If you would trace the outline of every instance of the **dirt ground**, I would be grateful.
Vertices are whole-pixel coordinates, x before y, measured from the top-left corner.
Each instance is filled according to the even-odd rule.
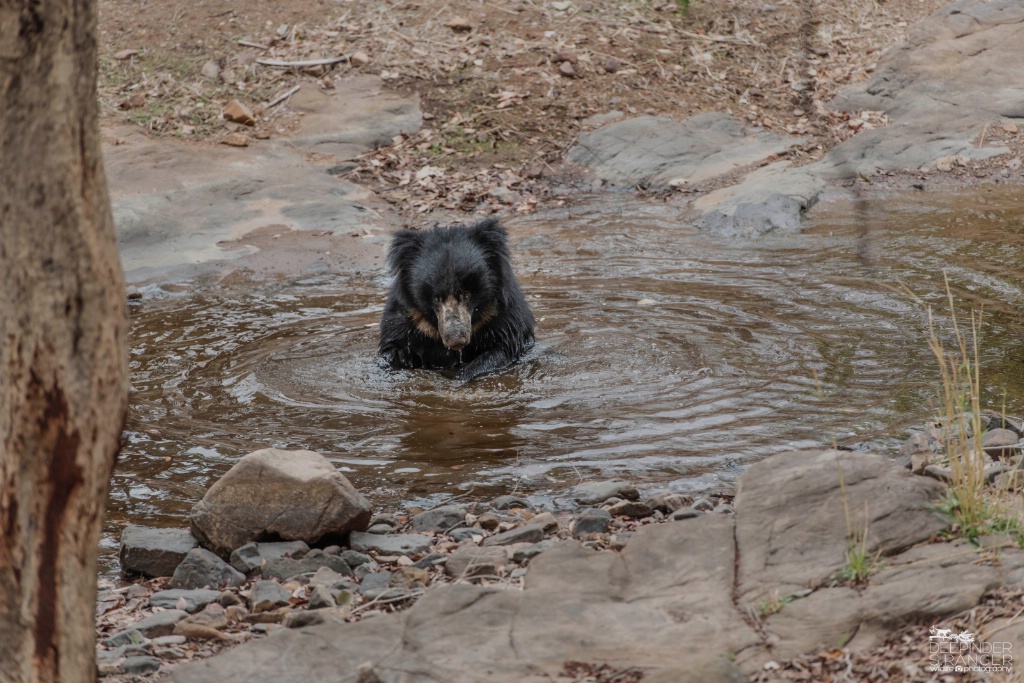
[[[324,90],[344,89],[344,77],[351,73],[376,73],[398,92],[420,96],[425,127],[359,159],[347,178],[369,187],[407,216],[477,210],[532,212],[547,193],[563,156],[592,116],[614,111],[681,118],[705,111],[726,111],[764,128],[807,135],[811,140],[794,154],[796,163],[814,160],[858,130],[886,124],[882,112],[833,113],[824,107],[839,87],[868,78],[883,50],[904,38],[908,26],[944,4],[943,0],[781,0],[769,3],[758,0],[579,0],[488,2],[309,0],[305,2],[217,0],[199,2],[100,0],[100,94],[106,123],[134,122],[154,134],[213,145],[240,134],[250,143],[287,134],[298,118],[285,101],[270,105],[297,84],[314,82]],[[226,121],[221,113],[233,98],[252,109],[253,126]],[[280,67],[261,65],[257,60],[284,62],[339,60],[327,65]],[[513,201],[490,192],[499,187],[514,189]],[[431,169],[442,169],[446,180],[437,183]]]

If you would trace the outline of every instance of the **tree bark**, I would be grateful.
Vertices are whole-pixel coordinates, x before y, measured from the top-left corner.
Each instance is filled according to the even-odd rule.
[[[89,0],[0,0],[0,534],[0,678],[13,683],[95,681],[95,609],[98,542],[109,484],[127,405],[126,313],[124,285],[101,160],[96,93],[96,4]]]

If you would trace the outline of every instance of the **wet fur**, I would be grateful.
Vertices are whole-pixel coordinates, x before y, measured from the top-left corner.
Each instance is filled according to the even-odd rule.
[[[534,342],[534,319],[513,272],[505,231],[495,219],[488,219],[470,226],[456,225],[421,231],[401,231],[395,234],[388,256],[388,267],[394,278],[380,326],[379,350],[384,363],[395,369],[427,368],[440,370],[462,381],[508,367],[520,357]],[[472,314],[469,328],[458,328],[470,338],[460,352],[445,347],[438,315],[441,302],[449,302],[454,298]]]

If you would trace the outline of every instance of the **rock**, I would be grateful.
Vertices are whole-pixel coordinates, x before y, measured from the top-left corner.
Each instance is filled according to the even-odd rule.
[[[577,53],[570,51],[559,51],[552,55],[551,59],[553,63],[557,63],[568,62],[572,64],[576,64],[580,61]]]
[[[409,556],[423,554],[430,550],[433,540],[423,535],[413,534],[390,534],[384,535],[353,532],[350,536],[350,543],[353,550],[360,551],[370,551],[385,555],[402,555]]]
[[[218,601],[221,595],[220,591],[203,589],[184,590],[180,589],[171,589],[153,593],[149,599],[150,606],[160,608],[171,608],[182,609],[189,613],[194,613],[202,609],[207,605]]]
[[[577,76],[575,68],[572,63],[567,61],[559,64],[558,69],[561,76],[571,78]]]
[[[663,513],[668,514],[687,506],[692,505],[693,501],[692,497],[676,493],[660,493],[650,497],[646,502],[650,507]]]
[[[581,133],[577,143],[568,154],[567,161],[591,169],[597,177],[613,185],[668,189],[671,181],[682,178],[692,184],[730,173],[737,169],[766,160],[801,141],[748,127],[731,115],[719,113],[706,113],[691,117],[681,122],[665,117],[645,116],[614,122],[592,131]]]
[[[520,194],[506,187],[502,186],[497,186],[488,191],[487,196],[503,204],[513,204],[517,202],[521,199]]]
[[[467,19],[461,16],[456,16],[446,21],[444,25],[456,32],[468,32],[472,30],[473,26]]]
[[[230,563],[237,570],[248,575],[260,570],[264,561],[285,557],[302,557],[309,551],[309,547],[304,541],[288,541],[286,542],[258,543],[248,543],[234,550],[230,556]]]
[[[309,596],[308,609],[313,610],[334,607],[336,606],[336,602],[331,590],[326,586],[322,584],[316,584],[313,588]]]
[[[597,508],[582,510],[576,517],[573,531],[573,535],[578,538],[587,536],[591,534],[602,534],[607,532],[609,527],[612,515],[609,511]],[[622,501],[625,503],[630,503],[630,501]]]
[[[200,548],[195,548],[189,552],[173,573],[170,586],[177,589],[220,588],[228,586],[240,586],[245,583],[245,575],[233,568],[210,551]]]
[[[608,511],[613,516],[623,516],[637,519],[649,517],[655,512],[649,505],[642,502],[636,501],[624,500],[612,506]]]
[[[146,639],[142,632],[134,628],[131,628],[118,632],[104,639],[103,642],[109,649],[118,648],[127,645],[137,645],[143,643]]]
[[[381,571],[368,574],[363,577],[360,584],[360,592],[367,593],[365,592],[388,587],[392,574],[390,571]]]
[[[300,560],[284,557],[270,559],[263,565],[262,574],[264,579],[276,578],[283,581],[292,577],[304,574],[313,574],[323,568],[328,568],[339,575],[352,576],[352,570],[340,556],[334,556],[321,553],[313,556],[308,555]]]
[[[161,668],[161,660],[156,657],[145,655],[127,657],[121,664],[120,669],[124,674],[141,675],[156,672]]]
[[[543,513],[524,525],[486,538],[483,543],[486,546],[498,546],[511,545],[517,543],[534,543],[544,540],[548,533],[557,529],[557,520],[549,513]]]
[[[502,521],[499,516],[492,512],[485,512],[477,518],[476,523],[479,524],[480,528],[487,531],[493,531],[497,529]]]
[[[482,529],[472,528],[458,528],[451,530],[447,535],[455,541],[460,542],[472,538],[482,538],[485,534]]]
[[[131,525],[127,525],[122,532],[119,555],[122,571],[128,574],[138,573],[150,577],[162,577],[171,576],[190,550],[198,546],[198,542],[187,529],[162,529]]]
[[[443,506],[422,512],[412,517],[411,523],[413,530],[420,533],[445,532],[465,521],[466,509],[461,506]]]
[[[439,553],[431,553],[424,556],[411,565],[413,567],[423,569],[428,569],[438,565],[443,564],[447,560],[447,556]]]
[[[690,519],[701,516],[702,513],[692,507],[684,507],[686,508],[681,508],[672,513],[671,518],[677,521],[686,519]]]
[[[356,51],[349,58],[350,63],[353,67],[358,68],[368,65],[373,60],[364,52],[360,51]]]
[[[508,563],[508,556],[504,547],[481,547],[469,545],[459,547],[449,558],[445,566],[445,571],[448,576],[455,578],[469,578],[481,576],[497,576]]]
[[[285,540],[300,540],[312,544],[326,537],[367,528],[371,512],[370,504],[328,460],[313,451],[288,451],[277,449],[264,449],[244,456],[219,480],[209,489],[201,501],[194,506],[190,518],[193,533],[203,545],[225,555],[246,543],[275,535]]]
[[[615,497],[631,500],[639,500],[639,493],[633,484],[619,479],[613,480],[581,483],[570,489],[569,494],[576,502],[586,505],[600,504],[610,498]]]
[[[236,99],[231,99],[224,108],[222,114],[225,119],[234,122],[249,126],[255,125],[255,117],[252,111],[247,106]]]
[[[180,610],[167,610],[154,613],[138,622],[129,626],[131,630],[137,631],[147,638],[153,638],[162,636],[171,635],[176,624],[189,616],[188,613]]]
[[[1021,448],[1018,433],[1009,429],[994,429],[984,434],[982,441],[983,451],[994,459],[1001,459],[1008,458],[1020,452]]]
[[[390,525],[386,524],[372,524],[366,531],[367,534],[383,535],[391,533],[394,527]]]
[[[229,591],[223,591],[219,594],[217,603],[226,608],[233,606],[242,605],[243,601],[236,592]]]
[[[934,501],[943,495],[944,487],[924,477],[918,477],[878,455],[828,450],[791,452],[767,458],[751,466],[740,476],[737,499],[737,541],[741,549],[737,588],[739,596],[748,596],[770,585],[782,595],[824,584],[844,566],[848,539],[855,529],[868,528],[867,549],[868,555],[884,557],[925,541],[946,528],[948,524],[934,508]],[[850,511],[853,528],[848,528],[846,510]]]
[[[221,71],[220,67],[216,61],[209,60],[201,67],[201,75],[206,78],[212,80],[218,79]]]
[[[514,508],[520,508],[525,509],[529,508],[529,502],[522,498],[510,495],[502,495],[491,501],[490,505],[493,509],[504,510]]]
[[[342,588],[348,588],[355,585],[349,577],[352,575],[345,575],[337,572],[325,566],[318,569],[309,580],[309,585],[314,586],[322,585],[333,591]]]
[[[431,573],[423,568],[412,566],[398,568],[392,575],[389,585],[393,587],[401,588],[412,590],[429,586],[431,581]]]
[[[291,593],[275,581],[267,580],[256,580],[251,587],[250,603],[253,612],[268,612],[280,607],[290,605]]]
[[[249,144],[249,140],[246,135],[239,133],[230,133],[221,140],[222,145],[223,144],[234,147],[247,147]]]
[[[714,505],[709,499],[701,497],[695,500],[692,506],[693,509],[700,512],[708,512],[714,509]]]
[[[354,550],[345,550],[340,555],[341,559],[347,563],[350,567],[354,568],[361,565],[373,562],[373,559],[367,555],[358,552]]]
[[[528,562],[533,558],[545,551],[556,545],[557,541],[554,539],[546,539],[539,542],[515,549],[512,558],[514,562],[522,564]]]
[[[1001,125],[1002,130],[1007,133],[1014,135],[1018,134],[1018,127],[1015,122],[1009,121],[1003,121]]]

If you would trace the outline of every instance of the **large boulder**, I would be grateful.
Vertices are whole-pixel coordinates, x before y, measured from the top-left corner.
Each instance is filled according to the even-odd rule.
[[[211,487],[201,501],[194,506],[190,517],[192,533],[206,547],[223,556],[250,542],[275,539],[299,540],[312,544],[323,538],[367,529],[371,514],[371,505],[331,463],[317,452],[264,449],[245,456]]]

